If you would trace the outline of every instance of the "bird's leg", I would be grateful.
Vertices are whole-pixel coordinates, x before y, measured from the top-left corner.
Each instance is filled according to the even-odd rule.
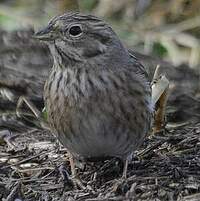
[[[73,158],[72,154],[69,153],[69,158],[70,166],[71,170],[72,178],[75,178],[77,174],[76,172],[74,159]]]
[[[127,177],[127,172],[129,160],[127,158],[124,162],[123,171],[122,175],[122,179],[126,179]]]
[[[126,161],[123,161],[124,166],[123,167],[122,179],[126,179],[127,177],[127,171],[129,162],[133,159],[132,158],[133,154],[131,154],[124,160]]]
[[[115,182],[112,188],[112,191],[115,192],[117,191],[117,189],[121,188],[122,185],[127,182],[127,175],[128,165],[131,160],[132,160],[132,155],[134,154],[130,154],[129,156],[124,159],[126,160],[123,160],[123,168],[122,177],[116,181]]]
[[[75,162],[73,157],[72,154],[69,153],[69,160],[71,169],[72,179],[72,180],[76,188],[77,186],[81,188],[81,189],[85,189],[86,188],[83,184],[79,177],[78,177],[75,165]]]

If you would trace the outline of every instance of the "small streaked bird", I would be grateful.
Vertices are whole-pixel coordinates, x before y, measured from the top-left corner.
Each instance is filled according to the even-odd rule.
[[[124,163],[123,177],[126,177],[128,161],[134,152],[142,143],[150,129],[153,109],[151,102],[151,90],[150,83],[144,68],[132,54],[127,50],[111,27],[105,22],[95,16],[78,13],[66,13],[52,19],[46,27],[36,33],[35,37],[46,42],[48,45],[54,60],[53,66],[44,88],[44,98],[50,127],[57,136],[60,142],[64,145],[74,158],[85,160],[94,158],[98,160],[108,157],[119,157]]]

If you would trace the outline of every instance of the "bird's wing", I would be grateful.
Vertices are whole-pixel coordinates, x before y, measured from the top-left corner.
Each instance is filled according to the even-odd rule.
[[[150,82],[150,78],[148,73],[146,69],[139,61],[133,53],[132,51],[130,52],[129,50],[129,54],[131,58],[132,60],[133,58],[134,63],[134,67],[135,67],[138,72],[139,70],[139,74],[140,72],[145,78],[148,82]]]

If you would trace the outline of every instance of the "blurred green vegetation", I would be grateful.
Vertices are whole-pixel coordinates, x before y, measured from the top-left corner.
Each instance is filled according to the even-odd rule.
[[[158,56],[162,58],[168,54],[166,53],[168,53],[166,48],[160,43],[159,42],[155,42],[153,45],[153,54],[156,56]]]
[[[88,11],[89,12],[93,10],[98,3],[98,0],[82,0],[78,2],[80,3],[79,4],[80,10],[83,10],[87,12]]]
[[[17,28],[16,26],[15,28],[15,24],[13,20],[13,19],[8,16],[2,15],[0,15],[0,26],[5,28],[6,29],[11,30]]]

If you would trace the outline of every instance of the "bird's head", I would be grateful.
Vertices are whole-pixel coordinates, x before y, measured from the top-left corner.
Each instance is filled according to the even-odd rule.
[[[36,33],[34,37],[44,41],[49,45],[51,52],[53,56],[56,61],[60,60],[60,63],[67,62],[79,62],[96,58],[104,55],[104,59],[112,56],[110,54],[120,55],[120,50],[124,51],[123,46],[117,36],[109,25],[100,19],[94,16],[77,13],[66,13],[52,19],[46,27]]]

